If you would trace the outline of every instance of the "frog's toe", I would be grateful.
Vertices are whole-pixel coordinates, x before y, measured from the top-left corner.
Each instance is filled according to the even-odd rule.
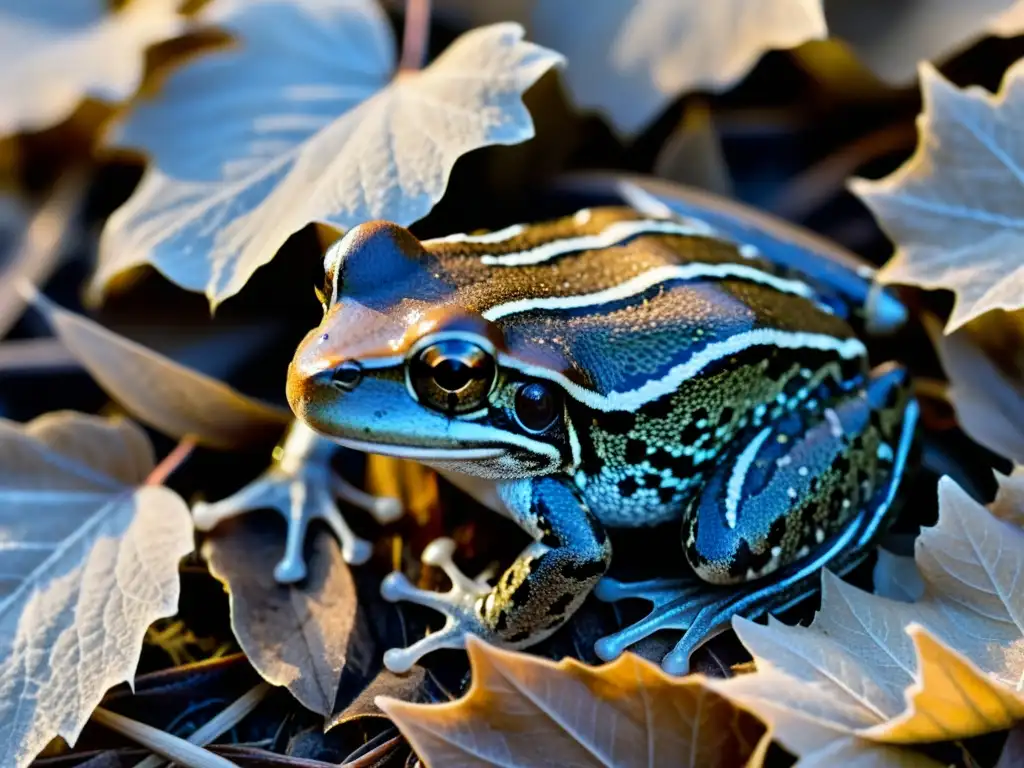
[[[615,633],[599,639],[595,644],[595,652],[602,660],[609,661],[618,657],[629,647],[662,630],[688,630],[702,607],[701,594],[707,592],[708,586],[692,579],[655,579],[631,583],[605,578],[600,582],[595,590],[595,595],[604,602],[616,602],[629,599],[640,599],[652,603],[652,609],[647,616]]]
[[[438,538],[426,547],[421,558],[424,563],[442,568],[453,584],[449,591],[442,593],[416,588],[401,572],[392,572],[381,583],[381,595],[390,602],[406,601],[425,606],[437,611],[447,618],[442,628],[405,648],[391,648],[384,655],[384,664],[391,671],[399,674],[407,671],[424,656],[438,649],[460,649],[465,647],[466,636],[470,634],[488,638],[490,632],[480,619],[475,605],[492,590],[483,580],[469,578],[453,563],[452,556],[456,546],[450,538]]]
[[[292,583],[302,580],[307,572],[303,551],[306,532],[311,521],[318,519],[327,524],[338,539],[344,560],[354,565],[366,562],[372,553],[372,546],[353,532],[335,502],[333,494],[340,485],[328,464],[309,460],[296,467],[286,467],[276,463],[255,480],[229,497],[212,503],[197,502],[192,509],[195,526],[202,531],[210,530],[223,520],[258,509],[275,509],[285,518],[287,529],[284,555],[274,568],[275,579],[281,583]]]
[[[383,496],[376,496],[366,492],[336,474],[332,474],[332,490],[336,497],[349,504],[365,511],[372,515],[379,524],[384,525],[391,523],[402,517],[404,511],[400,500],[396,498]]]

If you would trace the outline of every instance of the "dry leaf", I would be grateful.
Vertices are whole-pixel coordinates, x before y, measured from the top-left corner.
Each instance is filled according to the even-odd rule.
[[[1024,530],[996,518],[946,477],[939,485],[940,513],[937,525],[924,530],[916,543],[915,560],[924,588],[919,600],[909,604],[866,593],[824,572],[821,610],[809,628],[791,627],[772,620],[767,627],[739,619],[733,620],[737,634],[755,658],[758,672],[708,685],[767,719],[781,744],[802,758],[835,749],[838,741],[871,752],[881,743],[908,744],[959,739],[1006,728],[1024,715],[1024,698],[1018,684],[1024,669]]]
[[[109,102],[121,102],[132,95],[142,79],[145,49],[152,44],[177,36],[183,28],[183,19],[175,13],[179,0],[132,0],[120,12],[110,13],[106,0],[0,0],[0,136],[45,128],[67,118],[86,95]]]
[[[224,448],[244,446],[279,435],[292,418],[288,411],[244,396],[225,384],[189,369],[101,326],[85,317],[66,311],[36,292],[31,295],[35,308],[43,314],[57,335],[107,393],[136,418],[169,435],[179,438],[189,436],[204,444]]]
[[[956,293],[956,302],[944,332],[950,334],[974,318],[996,309],[1014,310],[1024,307],[1024,261],[1021,257],[1024,199],[1021,166],[1024,161],[1024,145],[1019,128],[1024,115],[1024,58],[1008,69],[999,92],[995,97],[976,87],[957,89],[928,64],[920,65],[924,109],[918,120],[920,138],[916,153],[890,176],[874,182],[855,178],[849,186],[868,206],[897,247],[894,255],[877,276],[882,283],[912,284],[931,289],[944,288]]]
[[[655,0],[593,0],[584,12],[576,0],[538,0],[531,16],[531,39],[566,55],[568,63],[564,76],[576,104],[605,113],[619,132],[630,136],[640,131],[677,96],[694,90],[725,91],[745,76],[767,50],[791,48],[807,41],[828,36],[820,0]]]
[[[892,86],[907,86],[914,80],[919,61],[943,61],[963,50],[989,33],[1011,36],[1013,27],[1020,28],[1024,4],[1013,0],[902,0],[896,13],[891,0],[825,0],[825,11],[830,33],[848,43],[862,61],[883,80]]]
[[[27,766],[50,740],[59,734],[73,745],[90,714],[109,688],[134,676],[145,631],[154,620],[175,614],[179,595],[178,562],[194,548],[189,508],[174,492],[162,487],[138,487],[153,468],[153,452],[145,433],[131,422],[57,411],[24,425],[0,420],[0,536],[3,540],[0,588],[0,750],[6,765]]]
[[[999,319],[1014,318],[1020,323],[1019,312],[1013,315],[997,312],[973,321],[949,335],[940,333],[937,322],[925,321],[943,368],[950,382],[948,395],[963,431],[978,443],[1017,462],[1024,462],[1024,379],[998,367],[990,354],[981,345],[1003,334],[1010,343],[1015,343],[1021,332],[1009,323],[999,323]],[[987,333],[978,333],[977,325],[983,325]],[[990,351],[999,355],[999,349]]]
[[[337,542],[327,531],[317,531],[312,538],[308,575],[301,584],[279,585],[267,564],[279,560],[285,548],[281,532],[247,515],[206,540],[202,551],[214,576],[226,585],[230,595],[232,629],[241,647],[256,670],[271,684],[286,686],[304,707],[327,717],[333,710],[339,683],[344,666],[367,666],[373,649],[364,623],[357,615],[357,595],[351,573],[343,559]]]
[[[113,276],[135,265],[150,263],[181,287],[206,293],[213,306],[238,292],[257,268],[269,262],[290,236],[315,220],[344,230],[366,220],[384,218],[407,226],[426,215],[444,192],[452,166],[464,153],[486,145],[519,143],[533,136],[533,124],[520,96],[561,57],[523,40],[519,25],[504,24],[471,31],[455,41],[428,69],[391,79],[395,56],[391,29],[375,0],[214,0],[202,18],[233,33],[240,45],[205,55],[172,73],[156,100],[138,107],[112,141],[148,152],[152,163],[131,199],[109,218],[101,239],[99,265],[90,289],[94,299]]]
[[[442,704],[417,704],[379,696],[376,704],[393,720],[427,766],[613,766],[621,767],[695,766],[761,766],[771,737],[762,722],[703,687],[701,677],[676,678],[668,675],[654,665],[628,652],[610,664],[592,668],[569,657],[557,663],[530,655],[496,648],[470,636],[466,641],[473,675],[471,688],[462,699]]]

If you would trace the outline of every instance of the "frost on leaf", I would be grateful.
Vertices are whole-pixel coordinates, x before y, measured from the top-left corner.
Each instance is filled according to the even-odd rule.
[[[767,50],[791,48],[811,39],[822,39],[828,35],[820,0],[639,0],[635,2],[593,0],[584,12],[576,0],[538,0],[532,14],[531,38],[566,55],[568,62],[564,75],[576,104],[604,112],[621,133],[634,134],[645,127],[669,102],[681,93],[696,90],[724,91],[745,76]]]
[[[318,531],[313,539],[309,574],[300,584],[278,584],[269,565],[280,558],[285,547],[279,530],[262,525],[265,521],[246,518],[235,522],[205,542],[202,552],[214,576],[225,584],[230,594],[231,625],[236,639],[257,671],[271,684],[286,686],[304,707],[323,715],[332,713],[343,668],[362,669],[369,667],[374,648],[363,617],[358,614],[355,583],[337,543],[327,531]]]
[[[151,164],[133,197],[108,220],[100,244],[100,263],[91,288],[94,298],[109,279],[122,270],[148,262],[185,289],[205,292],[213,306],[238,292],[256,269],[270,261],[289,236],[311,222],[323,222],[344,230],[370,219],[384,218],[406,226],[425,216],[442,196],[453,164],[465,153],[488,144],[517,144],[533,136],[533,123],[520,97],[560,57],[522,40],[522,27],[508,23],[472,30],[458,39],[425,71],[400,75],[388,85],[394,69],[394,41],[385,17],[374,0],[215,0],[202,18],[229,31],[239,40],[237,46],[204,56],[173,73],[155,101],[137,107],[112,141],[146,151]]]
[[[998,519],[945,477],[939,485],[940,511],[938,524],[924,530],[916,543],[915,560],[923,587],[914,603],[898,601],[866,593],[824,572],[821,610],[809,628],[792,627],[774,621],[765,627],[738,618],[733,622],[739,636],[756,660],[757,672],[710,684],[718,692],[756,712],[772,725],[776,739],[788,750],[812,762],[840,747],[871,753],[883,744],[902,745],[953,740],[1008,728],[1024,716],[1024,697],[1018,685],[1024,670],[1024,529]]]
[[[976,87],[958,90],[929,65],[921,64],[924,109],[918,120],[920,137],[916,153],[891,175],[879,181],[853,180],[850,188],[864,201],[896,245],[896,252],[877,277],[884,283],[911,284],[932,289],[946,289],[956,293],[956,302],[944,332],[951,333],[982,314],[997,309],[1013,310],[1024,307],[1024,182],[1024,136],[1019,129],[1024,115],[1024,59],[1008,69],[999,93],[994,96]]]
[[[894,86],[905,86],[912,83],[920,61],[943,61],[965,49],[988,33],[1012,37],[1024,22],[1024,3],[1017,0],[972,0],[965,2],[938,0],[904,0],[896,13],[890,0],[829,0],[826,5],[830,34],[848,43],[862,61],[884,81]]]
[[[3,539],[0,591],[0,750],[10,765],[27,766],[49,741],[59,734],[73,744],[90,714],[110,687],[133,678],[146,628],[157,619],[171,615],[178,609],[178,562],[193,549],[192,522],[187,506],[174,492],[162,487],[138,487],[153,468],[153,451],[144,432],[131,422],[57,411],[23,425],[0,419],[0,533]]]
[[[123,101],[134,93],[143,75],[145,49],[152,44],[174,37],[182,30],[183,20],[176,14],[177,0],[133,0],[120,12],[110,13],[106,0],[0,0],[0,136],[23,131],[38,130],[59,122],[71,114],[85,95],[113,103]]]
[[[702,686],[702,677],[672,678],[654,665],[628,652],[610,664],[593,668],[568,657],[557,663],[525,654],[499,649],[470,636],[466,641],[472,670],[472,685],[463,699],[441,704],[417,704],[379,696],[375,702],[391,718],[427,765],[486,765],[659,766],[762,766],[770,735],[763,722]]]
[[[37,292],[29,292],[34,305],[44,316],[58,337],[109,396],[139,420],[179,439],[189,437],[201,443],[218,448],[241,447],[277,436],[291,419],[288,411],[245,396],[219,381],[192,370],[106,328],[87,318],[60,308]]]

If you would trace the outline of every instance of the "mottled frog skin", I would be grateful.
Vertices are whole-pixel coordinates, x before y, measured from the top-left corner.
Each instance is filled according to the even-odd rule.
[[[453,590],[443,596],[420,592],[394,574],[384,594],[429,605],[449,616],[444,630],[385,657],[389,667],[400,671],[434,648],[461,646],[468,632],[512,648],[532,645],[563,625],[607,571],[613,554],[605,528],[647,526],[679,520],[681,555],[707,587],[715,626],[814,581],[822,565],[865,552],[892,517],[893,501],[911,449],[917,412],[904,369],[890,364],[873,369],[850,320],[859,308],[827,284],[771,263],[754,247],[729,240],[698,219],[644,214],[630,207],[602,207],[543,222],[420,242],[403,227],[372,221],[353,229],[327,252],[324,321],[301,342],[288,373],[288,398],[293,411],[312,429],[354,449],[409,458],[428,464],[488,506],[511,517],[535,540],[492,586],[455,575]]]

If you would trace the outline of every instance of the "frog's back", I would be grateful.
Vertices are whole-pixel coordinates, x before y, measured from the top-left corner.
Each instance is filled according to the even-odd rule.
[[[699,221],[646,219],[630,208],[597,208],[551,222],[474,235],[455,235],[425,243],[452,282],[457,303],[484,316],[500,328],[510,354],[529,367],[546,367],[564,374],[570,394],[583,405],[597,411],[633,411],[667,393],[711,359],[801,333],[846,339],[855,335],[847,323],[809,282],[783,273],[757,254],[745,252],[742,246],[714,237]]]
[[[592,509],[609,524],[648,524],[675,517],[690,491],[699,484],[702,466],[712,461],[722,446],[771,409],[786,407],[788,398],[808,395],[814,372],[831,369],[834,381],[849,380],[852,369],[863,370],[862,347],[838,306],[800,276],[783,272],[751,250],[711,235],[710,230],[696,221],[647,219],[629,208],[601,208],[553,222],[474,235],[457,235],[424,243],[453,285],[456,301],[499,326],[512,364],[527,374],[557,380],[570,397],[569,407],[580,445],[581,464],[574,471]]]

